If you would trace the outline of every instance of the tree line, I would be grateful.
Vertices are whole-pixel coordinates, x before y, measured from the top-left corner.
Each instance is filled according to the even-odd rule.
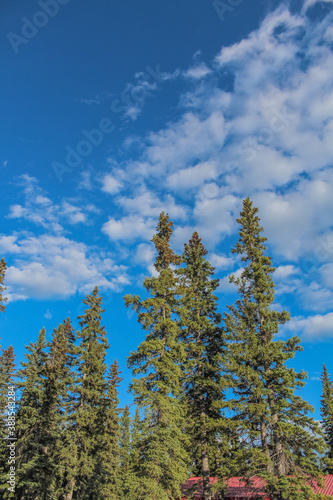
[[[0,412],[2,421],[0,451],[0,486],[2,498],[25,500],[164,500],[181,498],[180,486],[190,476],[201,477],[205,500],[211,500],[216,492],[223,498],[228,478],[236,476],[247,478],[258,476],[265,480],[267,493],[272,500],[325,498],[314,494],[309,480],[321,481],[323,473],[333,473],[333,384],[324,365],[321,422],[314,421],[312,406],[299,395],[307,377],[304,371],[298,373],[287,364],[302,349],[298,336],[285,340],[276,337],[279,327],[289,320],[289,313],[274,308],[274,268],[268,255],[257,209],[247,197],[237,221],[240,227],[238,241],[232,251],[243,263],[240,276],[229,278],[238,289],[238,298],[222,315],[218,310],[218,301],[214,294],[219,285],[201,239],[196,231],[186,245],[182,256],[176,255],[170,246],[173,224],[166,213],[161,212],[153,241],[156,250],[155,275],[144,279],[145,297],[125,295],[125,306],[133,309],[146,335],[136,350],[130,353],[127,362],[134,375],[129,388],[133,395],[136,411],[131,413],[129,407],[119,408],[118,389],[122,381],[117,359],[108,367],[105,361],[109,346],[106,332],[102,322],[102,300],[97,287],[83,301],[86,307],[79,319],[80,329],[75,331],[69,317],[53,331],[52,340],[47,342],[45,329],[40,330],[37,341],[26,346],[25,360],[16,372],[13,347],[2,351],[0,358]],[[8,489],[6,394],[9,385],[16,385],[18,398],[16,413],[16,493]],[[6,264],[3,258],[0,262],[0,310],[5,310],[4,285]],[[208,479],[217,476],[218,481],[213,487]]]

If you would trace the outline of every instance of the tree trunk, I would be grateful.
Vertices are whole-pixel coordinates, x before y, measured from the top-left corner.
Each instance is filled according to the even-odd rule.
[[[201,448],[202,465],[203,481],[203,486],[204,500],[212,500],[212,497],[210,483],[210,475],[209,462],[207,446],[206,433],[204,430],[202,437]],[[206,415],[202,415],[203,418]]]

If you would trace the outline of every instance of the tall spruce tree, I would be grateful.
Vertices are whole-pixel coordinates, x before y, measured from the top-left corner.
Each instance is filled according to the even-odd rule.
[[[314,409],[299,396],[295,396],[295,390],[303,387],[306,376],[306,372],[297,373],[285,363],[294,357],[295,353],[301,350],[299,337],[295,337],[286,341],[274,339],[280,325],[289,319],[289,313],[274,310],[274,285],[272,277],[274,270],[269,256],[265,254],[266,248],[264,244],[267,238],[261,236],[262,228],[257,214],[258,209],[252,206],[252,202],[248,198],[243,201],[243,209],[237,222],[241,225],[238,242],[232,252],[241,256],[244,267],[239,278],[231,277],[231,281],[237,285],[240,297],[225,316],[225,327],[231,341],[230,346],[229,368],[233,378],[235,399],[231,402],[236,410],[234,417],[238,425],[242,446],[241,453],[237,450],[240,468],[238,474],[246,476],[259,475],[267,481],[267,489],[272,499],[303,499],[316,498],[307,482],[309,478],[319,478],[318,454],[323,452],[323,441],[320,437],[320,427],[309,414]]]
[[[188,459],[185,448],[184,423],[184,408],[180,401],[181,383],[181,371],[180,364],[183,356],[179,342],[179,328],[174,317],[176,309],[176,281],[173,266],[181,264],[181,258],[174,253],[170,246],[170,240],[173,224],[163,211],[160,215],[156,233],[153,238],[157,254],[155,265],[158,276],[144,279],[144,286],[151,296],[142,301],[139,296],[125,295],[125,303],[127,307],[131,306],[138,313],[138,321],[148,333],[136,351],[131,353],[128,359],[128,366],[133,368],[133,375],[142,377],[134,379],[131,386],[137,404],[141,409],[146,410],[147,420],[140,437],[141,450],[138,477],[140,482],[137,497],[149,500],[166,500],[180,497],[180,484],[187,478],[187,463]]]
[[[79,318],[81,329],[77,334],[80,341],[78,360],[78,400],[75,414],[76,438],[76,447],[77,455],[75,459],[77,465],[73,475],[75,479],[72,483],[74,493],[72,498],[83,500],[98,500],[98,487],[103,476],[103,472],[98,459],[101,452],[105,427],[105,417],[100,410],[104,406],[107,395],[106,369],[105,358],[108,345],[105,329],[101,324],[101,316],[104,311],[101,306],[102,299],[96,286],[91,294],[82,301],[88,307]]]
[[[5,309],[5,305],[4,305],[7,300],[7,298],[3,297],[3,294],[6,289],[5,285],[4,287],[5,272],[7,268],[4,258],[3,257],[0,261],[0,312],[3,312]]]
[[[102,438],[101,447],[98,458],[102,471],[97,493],[96,498],[102,498],[105,500],[121,500],[122,496],[122,483],[123,479],[121,475],[120,460],[121,455],[120,450],[120,433],[118,387],[123,379],[120,376],[119,366],[117,360],[111,365],[107,378],[108,383],[107,396],[105,403],[105,407],[101,406],[102,413],[99,420],[104,423],[104,430]]]
[[[326,444],[327,448],[324,460],[325,470],[328,474],[333,474],[333,382],[330,380],[325,364],[323,366],[323,373],[321,378],[322,382],[321,414],[322,420],[322,426],[324,434]]]
[[[75,428],[73,419],[77,397],[75,381],[76,382],[77,348],[75,344],[76,338],[74,329],[68,317],[58,328],[54,329],[47,364],[48,389],[52,398],[49,399],[50,405],[50,412],[49,423],[53,422],[52,429],[53,440],[52,453],[54,463],[58,466],[55,472],[57,475],[57,497],[63,500],[71,500],[74,477],[73,473],[75,469],[75,457],[77,453],[75,439]]]
[[[13,347],[10,345],[8,349],[2,351],[0,358],[0,492],[2,498],[11,497],[15,497],[14,493],[8,492],[8,481],[9,463],[8,465],[9,456],[7,444],[15,443],[16,434],[17,430],[15,425],[15,421],[11,413],[16,410],[15,390],[15,357]]]
[[[45,339],[45,328],[40,331],[36,344],[31,343],[27,348],[26,361],[21,363],[23,368],[19,371],[19,380],[18,387],[22,391],[16,419],[18,431],[17,454],[17,485],[16,494],[18,499],[35,498],[39,500],[56,500],[57,467],[53,460],[52,451],[55,429],[54,425],[53,387],[48,382],[48,355],[47,350],[48,344]]]
[[[205,257],[208,252],[204,247],[197,232],[194,232],[188,244],[185,244],[183,259],[186,266],[177,270],[178,279],[179,307],[178,313],[181,330],[181,338],[186,355],[183,365],[183,391],[187,408],[187,423],[186,432],[190,436],[191,448],[191,462],[196,466],[191,475],[203,477],[203,492],[205,500],[212,500],[212,494],[209,477],[218,474],[223,478],[226,472],[223,468],[223,459],[228,456],[228,443],[218,437],[227,436],[228,423],[223,414],[225,405],[226,378],[222,375],[224,359],[226,355],[226,345],[225,334],[221,326],[221,316],[217,311],[217,298],[214,293],[220,281],[212,278],[214,269]]]

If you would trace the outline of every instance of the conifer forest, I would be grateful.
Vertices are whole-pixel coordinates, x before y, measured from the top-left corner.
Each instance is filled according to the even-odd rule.
[[[12,346],[3,346],[0,361],[1,395],[0,486],[2,499],[38,500],[165,500],[182,498],[180,487],[190,477],[201,477],[204,499],[224,498],[227,478],[258,476],[265,480],[267,496],[272,499],[298,500],[325,497],[314,493],[308,484],[309,478],[320,481],[324,474],[333,473],[333,383],[324,364],[322,378],[321,422],[312,417],[313,409],[301,395],[307,378],[306,371],[296,372],[289,363],[302,349],[299,337],[286,338],[278,335],[279,327],[290,320],[288,312],[275,308],[274,266],[267,252],[266,241],[257,208],[246,198],[238,220],[239,238],[232,251],[242,262],[242,274],[229,278],[237,287],[238,299],[220,313],[215,292],[219,285],[202,239],[196,231],[185,245],[182,255],[177,255],[170,246],[173,224],[167,213],[161,212],[152,241],[155,247],[155,274],[144,279],[145,296],[124,295],[124,307],[133,310],[145,334],[144,340],[128,355],[127,364],[134,374],[129,389],[134,401],[132,406],[119,407],[118,391],[123,379],[116,359],[107,367],[105,358],[112,342],[103,324],[103,298],[96,286],[84,299],[84,313],[78,317],[80,329],[74,330],[70,317],[54,328],[51,341],[47,341],[45,328],[41,329],[35,341],[25,346],[25,360],[17,366]],[[1,313],[6,309],[6,265],[4,257],[0,264],[0,294]],[[15,467],[10,470],[17,486],[11,490],[8,476],[12,443],[15,443]],[[218,477],[218,483],[210,484],[209,477]]]

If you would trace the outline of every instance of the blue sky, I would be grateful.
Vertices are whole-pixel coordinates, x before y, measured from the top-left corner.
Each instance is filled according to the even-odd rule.
[[[9,265],[6,277],[8,300],[6,312],[1,315],[2,347],[13,344],[19,361],[24,356],[24,345],[35,340],[39,330],[45,325],[49,339],[53,328],[69,315],[77,327],[76,317],[83,312],[82,299],[97,283],[104,298],[104,320],[111,345],[108,362],[117,357],[125,379],[120,393],[122,405],[132,400],[126,389],[132,374],[126,369],[126,357],[144,337],[134,315],[125,309],[122,296],[126,293],[143,294],[142,279],[153,272],[154,251],[150,241],[161,209],[167,211],[174,222],[173,247],[179,252],[194,230],[198,231],[209,251],[209,257],[221,281],[218,292],[221,310],[237,298],[227,276],[240,271],[240,262],[229,252],[237,239],[237,219],[243,198],[250,195],[259,209],[276,272],[276,306],[291,312],[292,319],[281,331],[281,336],[300,335],[304,349],[291,364],[297,369],[307,369],[310,378],[302,394],[315,406],[319,417],[322,363],[332,374],[333,302],[332,162],[333,154],[333,24],[332,1],[202,0],[91,1],[65,0],[15,1],[3,0],[1,8],[1,137],[0,170],[2,178],[0,252]]]

